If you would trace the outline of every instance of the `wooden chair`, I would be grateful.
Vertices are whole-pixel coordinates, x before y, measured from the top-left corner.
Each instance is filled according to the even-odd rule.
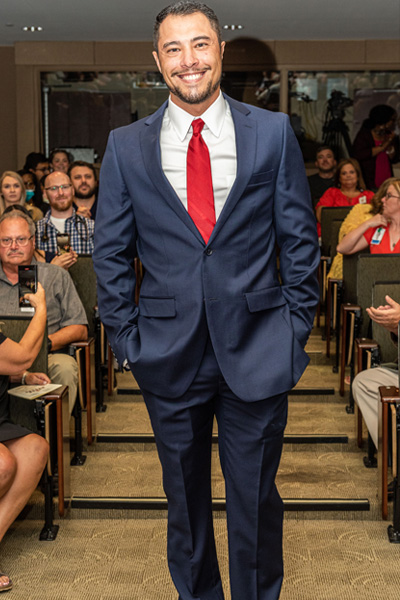
[[[350,364],[352,376],[354,374],[353,351],[353,342],[357,337],[367,338],[370,320],[365,309],[371,305],[371,294],[373,284],[377,281],[393,281],[397,277],[399,266],[399,256],[392,254],[361,254],[350,256],[344,256],[343,265],[344,280],[341,329],[341,350],[339,374],[339,394],[344,395],[345,368]],[[347,408],[348,412],[354,412],[354,402],[350,392],[350,402]]]
[[[15,422],[46,438],[50,448],[48,463],[42,478],[45,498],[45,524],[40,535],[40,540],[54,540],[58,531],[58,526],[53,524],[54,475],[57,469],[58,475],[58,512],[60,517],[64,517],[66,509],[69,505],[71,496],[70,487],[69,411],[68,402],[68,387],[62,386],[52,393],[32,401],[12,396],[10,400],[10,417]],[[0,316],[1,328],[4,334],[15,341],[20,341],[30,322],[30,317],[26,316],[16,317]],[[47,372],[47,337],[45,334],[43,344],[38,356],[31,367],[32,371]]]
[[[69,270],[70,274],[85,310],[88,322],[88,340],[84,342],[78,342],[70,345],[79,351],[76,356],[79,368],[80,376],[79,386],[80,410],[86,409],[87,415],[87,439],[89,446],[93,442],[96,432],[97,379],[94,372],[96,367],[95,358],[95,347],[96,325],[95,320],[97,312],[97,299],[96,278],[91,255],[79,255],[77,262]],[[76,415],[76,435],[78,435],[77,444],[81,443],[82,438],[77,429],[81,416],[78,408]],[[76,453],[76,463],[80,464],[83,458],[79,449]]]

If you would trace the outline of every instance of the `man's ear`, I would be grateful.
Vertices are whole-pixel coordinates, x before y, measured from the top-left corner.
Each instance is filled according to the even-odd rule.
[[[158,69],[160,72],[161,74],[161,68],[159,60],[158,53],[155,51],[152,52],[152,53]]]
[[[220,46],[221,52],[221,59],[223,58],[225,47],[225,43],[226,45],[225,41],[222,41]]]

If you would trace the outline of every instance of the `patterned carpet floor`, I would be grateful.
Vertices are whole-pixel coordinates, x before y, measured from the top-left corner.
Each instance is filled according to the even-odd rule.
[[[365,452],[356,447],[354,435],[354,415],[346,414],[345,407],[348,399],[328,392],[317,395],[296,395],[290,397],[287,434],[340,434],[348,437],[348,443],[332,444],[285,444],[277,482],[282,498],[367,498],[371,506],[370,512],[286,512],[284,531],[285,579],[281,600],[398,600],[400,587],[400,545],[390,544],[387,538],[387,522],[381,521],[377,493],[378,489],[377,470],[366,470],[361,462]],[[10,574],[16,584],[8,597],[20,600],[178,600],[169,575],[166,560],[166,512],[146,510],[71,509],[65,519],[55,519],[60,526],[55,542],[41,542],[38,538],[42,527],[43,497],[36,491],[22,517],[15,522],[2,542],[0,554],[0,569]],[[70,469],[73,496],[162,496],[161,475],[154,444],[97,443],[85,450],[87,460],[84,466]],[[142,398],[132,394],[119,395],[115,392],[107,401],[107,412],[97,415],[97,431],[103,433],[152,433]],[[338,389],[338,378],[323,355],[321,337],[314,333],[308,347],[312,360],[297,388],[321,387]],[[225,515],[224,511],[215,513],[216,540],[226,600],[230,600]],[[213,445],[213,496],[224,497],[223,479],[218,462],[218,446]],[[118,386],[128,388],[134,384],[129,374],[118,375]]]

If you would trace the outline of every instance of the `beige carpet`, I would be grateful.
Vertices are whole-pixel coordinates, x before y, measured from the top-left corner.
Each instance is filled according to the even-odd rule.
[[[328,497],[368,498],[371,503],[371,512],[286,513],[284,534],[285,580],[281,600],[398,600],[400,593],[400,577],[399,572],[400,546],[388,543],[386,531],[388,522],[381,522],[377,498],[377,470],[366,470],[362,464],[363,452],[356,447],[354,436],[354,416],[345,413],[346,399],[336,395],[291,396],[287,433],[333,433],[349,435],[349,444],[285,445],[277,484],[283,497],[291,498]],[[23,519],[14,524],[1,544],[0,565],[16,582],[8,597],[19,600],[178,600],[170,579],[166,561],[166,511],[139,511],[74,509],[65,520],[56,520],[61,527],[55,542],[40,542],[38,538],[42,525],[43,498],[38,491],[33,497]],[[162,495],[161,474],[153,444],[96,444],[87,450],[87,464],[72,469],[72,488],[75,496],[106,495]],[[150,433],[148,417],[141,399],[135,396],[119,396],[115,393],[107,402],[107,412],[98,415],[98,432]],[[313,361],[297,387],[337,387],[337,378],[322,353],[323,344],[315,334],[308,345]],[[217,512],[215,516],[215,526],[222,577],[228,600],[228,565],[225,512]],[[223,497],[223,482],[218,463],[218,449],[214,446],[213,488],[215,497]],[[127,374],[118,377],[120,385],[126,387],[133,383]]]

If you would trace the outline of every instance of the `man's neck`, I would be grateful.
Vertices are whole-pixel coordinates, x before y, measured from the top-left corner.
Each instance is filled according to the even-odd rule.
[[[10,282],[14,285],[19,282],[18,281],[18,265],[4,265],[2,262],[2,268],[5,275]]]
[[[329,172],[323,171],[319,171],[318,173],[320,178],[325,179],[329,179],[333,178],[334,174],[334,171],[327,171]]]
[[[66,219],[72,216],[73,214],[73,209],[71,205],[71,208],[66,211],[61,211],[55,210],[52,206],[51,211],[51,217],[53,217],[57,219]]]
[[[75,205],[79,207],[84,207],[90,209],[93,205],[95,201],[96,197],[95,193],[94,195],[89,198],[83,199],[77,198],[75,195],[74,201]]]

